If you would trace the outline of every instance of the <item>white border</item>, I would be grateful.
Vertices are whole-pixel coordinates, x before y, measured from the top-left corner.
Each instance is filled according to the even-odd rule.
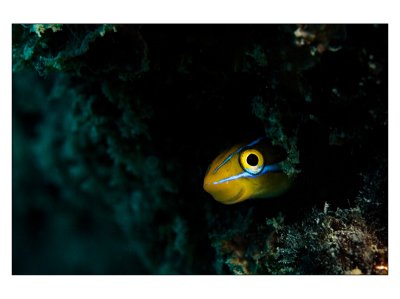
[[[0,10],[1,29],[0,40],[1,107],[0,111],[1,145],[0,163],[2,171],[0,183],[2,197],[0,211],[0,244],[1,298],[79,298],[83,297],[98,298],[165,298],[204,298],[205,296],[213,298],[296,298],[304,294],[308,298],[391,298],[399,279],[399,210],[398,175],[400,150],[398,140],[400,125],[398,81],[399,57],[400,50],[398,38],[400,35],[395,6],[396,1],[351,1],[346,0],[324,1],[213,1],[209,0],[197,1],[144,1],[126,6],[120,1],[80,1],[73,0],[64,2],[46,1],[17,1],[7,4],[3,1]],[[244,277],[222,276],[11,276],[11,112],[11,24],[20,22],[95,23],[247,23],[365,23],[389,23],[389,87],[389,121],[390,125],[389,144],[389,170],[389,276],[349,277],[351,276],[258,276]]]

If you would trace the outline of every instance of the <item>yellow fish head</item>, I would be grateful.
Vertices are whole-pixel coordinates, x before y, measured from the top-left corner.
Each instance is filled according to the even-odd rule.
[[[205,176],[203,186],[204,190],[213,196],[215,200],[225,204],[232,204],[240,202],[250,198],[271,197],[280,195],[288,189],[290,185],[290,181],[287,175],[282,171],[281,162],[286,158],[286,154],[280,147],[274,146],[264,138],[260,138],[250,143],[235,145],[230,149],[220,154],[211,164]]]

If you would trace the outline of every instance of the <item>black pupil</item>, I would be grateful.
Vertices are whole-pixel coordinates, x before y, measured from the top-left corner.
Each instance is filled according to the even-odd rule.
[[[251,166],[256,166],[258,163],[258,157],[254,154],[250,154],[247,158],[247,163]]]

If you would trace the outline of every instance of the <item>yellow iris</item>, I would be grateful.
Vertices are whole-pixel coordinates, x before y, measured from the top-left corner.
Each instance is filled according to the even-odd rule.
[[[240,155],[240,163],[243,169],[247,172],[253,174],[257,174],[261,172],[263,168],[264,164],[264,161],[263,156],[258,150],[254,149],[250,149],[243,151]]]

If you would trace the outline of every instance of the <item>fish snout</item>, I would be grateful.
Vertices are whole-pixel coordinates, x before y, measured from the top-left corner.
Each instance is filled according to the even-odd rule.
[[[216,183],[206,177],[204,181],[203,187],[206,192],[213,196],[214,199],[224,204],[232,204],[243,200],[242,198],[244,191],[241,187],[236,184],[231,184],[230,182]]]

